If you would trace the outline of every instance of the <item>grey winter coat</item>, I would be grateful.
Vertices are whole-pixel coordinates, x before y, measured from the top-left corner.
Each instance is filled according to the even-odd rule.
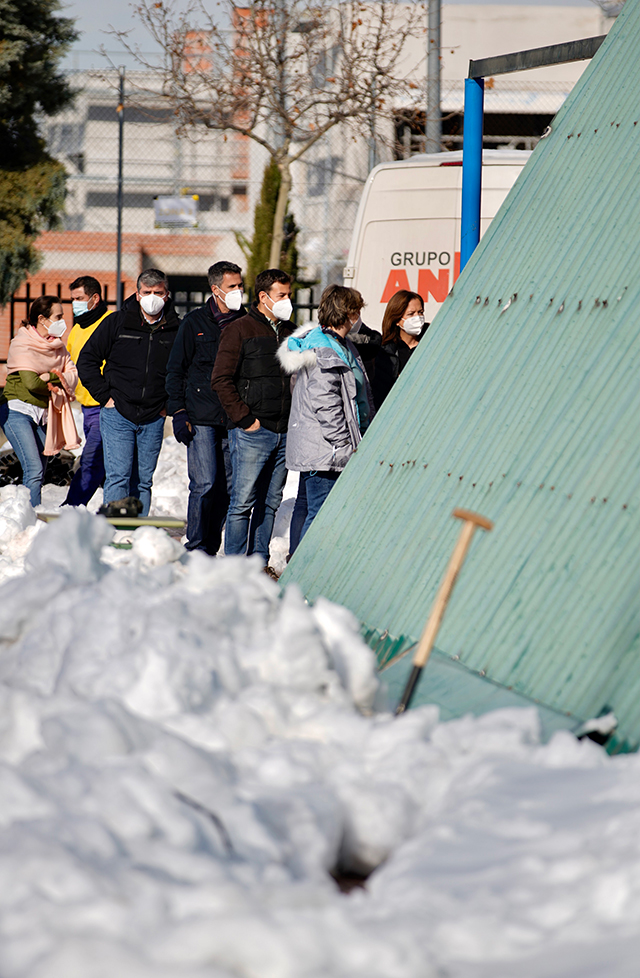
[[[286,467],[294,471],[342,471],[361,440],[356,397],[356,381],[353,371],[334,349],[327,345],[295,350],[288,349],[289,338],[295,342],[317,327],[303,326],[279,346],[277,356],[285,372],[295,376],[286,447]],[[364,367],[354,346],[347,340],[349,351],[358,362],[366,382]],[[371,404],[371,418],[373,414],[372,398],[368,397]]]

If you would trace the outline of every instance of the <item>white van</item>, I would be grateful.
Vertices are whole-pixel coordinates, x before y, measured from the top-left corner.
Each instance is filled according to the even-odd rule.
[[[401,288],[419,293],[425,301],[425,319],[430,323],[459,275],[460,222],[462,169],[462,151],[448,153],[416,155],[405,161],[381,164],[371,171],[364,188],[357,214],[347,265],[343,271],[344,284],[359,289],[367,304],[362,317],[369,327],[381,329],[386,303]],[[531,154],[527,151],[485,150],[483,156],[481,234],[487,228]]]

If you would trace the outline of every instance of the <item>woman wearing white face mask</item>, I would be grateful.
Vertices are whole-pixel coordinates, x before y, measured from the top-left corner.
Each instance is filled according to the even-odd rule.
[[[375,363],[375,371],[372,386],[376,410],[380,407],[413,353],[428,326],[424,319],[424,303],[421,295],[405,290],[400,290],[390,300],[385,311],[382,327],[382,345]]]
[[[47,456],[54,455],[64,447],[70,449],[78,447],[80,443],[70,407],[78,377],[76,369],[61,339],[67,329],[59,299],[55,296],[41,296],[32,303],[27,320],[23,321],[9,348],[7,363],[8,374],[5,392],[9,410],[4,429],[19,459],[23,472],[23,484],[30,490],[32,506],[41,503],[41,491]]]

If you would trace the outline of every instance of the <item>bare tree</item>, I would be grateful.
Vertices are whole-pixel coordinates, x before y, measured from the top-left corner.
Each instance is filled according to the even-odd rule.
[[[387,0],[339,3],[334,0],[259,0],[244,6],[222,0],[213,16],[201,0],[192,0],[186,8],[176,3],[144,0],[135,10],[163,54],[158,63],[130,46],[125,33],[114,32],[154,81],[145,93],[169,104],[174,112],[178,134],[200,127],[243,134],[262,146],[279,167],[281,182],[274,219],[270,258],[271,267],[279,265],[287,201],[291,187],[291,166],[333,127],[345,123],[356,134],[369,138],[372,119],[390,117],[397,102],[415,97],[416,83],[410,79],[414,66],[407,63],[407,38],[425,34],[424,6],[417,0],[400,4]]]

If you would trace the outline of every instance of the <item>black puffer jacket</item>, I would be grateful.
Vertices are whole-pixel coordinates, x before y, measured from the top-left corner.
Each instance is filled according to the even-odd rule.
[[[180,323],[170,299],[165,306],[163,317],[159,324],[149,325],[142,315],[135,294],[127,299],[122,309],[106,318],[87,342],[80,353],[77,366],[82,383],[102,407],[112,397],[118,412],[134,424],[144,424],[156,419],[165,407],[166,401],[165,383],[167,363]],[[101,373],[103,360],[106,365]]]
[[[166,388],[168,396],[167,410],[170,415],[185,409],[191,424],[207,426],[226,426],[228,421],[217,394],[211,387],[211,377],[217,354],[221,335],[230,323],[247,315],[243,307],[236,313],[224,318],[226,322],[222,329],[215,320],[209,300],[205,305],[189,313],[182,322],[170,355],[167,369]]]
[[[278,345],[296,329],[293,323],[276,322],[275,327],[258,309],[254,302],[248,314],[230,324],[223,330],[211,382],[229,419],[230,427],[249,428],[257,418],[265,429],[280,433],[287,430],[291,401],[290,380],[284,373],[276,356]]]

